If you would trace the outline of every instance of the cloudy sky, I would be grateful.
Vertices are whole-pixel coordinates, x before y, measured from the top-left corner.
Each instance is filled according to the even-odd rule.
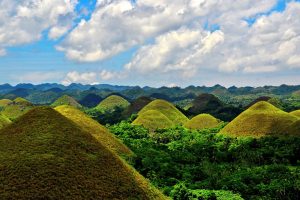
[[[14,84],[22,82],[38,83],[47,82],[55,82],[67,84],[74,82],[87,84],[100,83],[106,83],[123,85],[160,86],[214,85],[259,86],[263,85],[300,84],[300,1],[290,0],[109,0],[0,0],[0,83],[9,83]]]

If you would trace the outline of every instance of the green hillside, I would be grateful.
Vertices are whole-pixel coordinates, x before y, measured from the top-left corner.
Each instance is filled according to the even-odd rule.
[[[54,109],[69,119],[74,122],[85,131],[89,133],[94,136],[97,140],[105,146],[121,155],[128,156],[130,157],[132,154],[131,150],[118,139],[103,126],[96,121],[87,116],[86,114],[75,108],[71,106],[67,106],[66,105],[62,106],[59,106]]]
[[[150,110],[154,110],[160,112],[168,118],[173,124],[177,125],[181,124],[185,124],[188,120],[188,118],[182,113],[172,104],[164,100],[163,100],[158,99],[151,102],[142,109],[138,114],[139,116],[144,114],[145,113]]]
[[[290,112],[290,114],[294,115],[300,118],[300,110],[295,110],[297,111]]]
[[[153,131],[157,129],[167,128],[171,127],[175,125],[172,121],[163,114],[160,112],[156,110],[150,110],[146,111],[141,114],[139,114],[137,118],[131,123],[134,125],[141,125],[150,130]]]
[[[145,96],[141,97],[140,97],[136,99],[124,110],[123,114],[125,117],[129,117],[133,114],[137,114],[140,110],[152,101],[153,100],[149,97],[143,97]]]
[[[0,114],[0,129],[2,129],[2,128],[12,122],[6,117],[4,115]]]
[[[300,135],[300,132],[295,131],[291,131],[291,129],[296,129],[293,124],[299,119],[297,117],[283,111],[277,108],[271,104],[264,101],[262,101],[255,104],[242,113],[226,126],[222,129],[220,133],[235,137],[250,136],[255,137],[259,137],[267,135],[279,135],[279,136],[292,134],[293,135]]]
[[[18,97],[13,102],[8,104],[7,106],[3,107],[3,108],[0,113],[4,115],[8,118],[13,121],[24,114],[28,111],[34,107],[33,104],[25,99]]]
[[[1,99],[0,102],[0,107],[4,107],[14,102],[8,99]]]
[[[106,111],[113,111],[116,107],[125,108],[131,104],[127,101],[127,100],[120,96],[115,95],[111,95],[100,102],[96,107],[97,110]]]
[[[149,185],[145,179],[120,159],[120,158],[107,148],[100,143],[90,134],[84,131],[74,123],[51,108],[45,107],[38,107],[30,111],[18,119],[13,123],[0,131],[0,166],[1,170],[0,177],[0,199],[91,199],[164,199],[165,197],[158,191]]]
[[[56,101],[51,104],[52,107],[56,107],[62,105],[67,105],[72,106],[77,108],[81,108],[82,107],[74,98],[67,95],[62,95],[64,96],[59,97]]]
[[[194,117],[186,123],[185,124],[184,126],[187,128],[194,129],[200,129],[209,128],[213,128],[218,126],[220,122],[220,120],[216,119],[216,118],[209,114],[200,114]]]

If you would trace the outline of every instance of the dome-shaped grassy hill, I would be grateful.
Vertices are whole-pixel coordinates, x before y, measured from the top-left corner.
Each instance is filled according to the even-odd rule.
[[[215,96],[211,94],[209,94],[203,93],[205,94],[200,94],[200,95],[196,97],[192,103],[192,105],[189,109],[190,112],[193,113],[205,113],[208,111],[215,110],[219,108],[223,107],[223,103]]]
[[[163,114],[160,112],[156,110],[148,110],[138,115],[138,117],[131,123],[134,125],[141,125],[150,130],[153,131],[157,129],[167,128],[171,127],[175,125],[172,121]]]
[[[67,95],[62,95],[64,96],[59,97],[56,101],[51,104],[52,107],[56,107],[62,105],[67,105],[72,106],[77,108],[81,108],[82,107],[74,98]]]
[[[269,103],[264,101],[262,101],[255,104],[242,113],[220,131],[221,134],[225,134],[230,136],[237,137],[247,136],[258,137],[269,135],[273,135],[282,136],[291,134],[294,135],[300,135],[300,133],[295,131],[291,132],[291,129],[296,129],[294,126],[298,119],[297,117],[285,112],[281,110]]]
[[[1,114],[0,115],[0,129],[9,124],[10,123],[12,122],[8,119],[8,118]]]
[[[127,107],[123,113],[124,116],[129,117],[133,114],[137,114],[140,110],[152,101],[153,100],[149,97],[143,97],[145,96],[141,97],[140,97],[136,99]]]
[[[209,114],[200,114],[194,117],[186,123],[185,124],[184,126],[187,128],[193,129],[197,129],[212,128],[217,127],[221,121]]]
[[[130,149],[111,133],[103,126],[96,121],[87,116],[86,114],[75,108],[71,106],[63,105],[64,106],[59,106],[54,109],[69,119],[74,122],[85,131],[89,133],[94,136],[97,140],[105,146],[114,151],[120,155],[124,156],[129,157],[133,154]]]
[[[188,120],[188,118],[182,113],[172,104],[171,103],[164,100],[156,99],[158,100],[155,100],[146,105],[138,114],[138,116],[140,116],[150,110],[154,110],[160,112],[168,118],[173,124],[177,125],[182,124],[182,125],[186,123]]]
[[[17,97],[19,98],[17,98],[6,106],[2,108],[4,109],[0,112],[0,113],[4,115],[8,118],[13,121],[14,120],[21,116],[34,107],[34,105],[30,102],[27,100],[23,98]]]
[[[290,114],[294,115],[300,118],[300,110],[298,110],[290,112]]]
[[[4,107],[14,102],[8,99],[1,99],[0,102],[0,107]]]
[[[89,93],[80,100],[79,103],[84,106],[90,108],[97,106],[102,100],[102,98],[98,95],[93,93]]]
[[[0,199],[17,199],[21,200],[30,199],[166,199],[163,195],[149,184],[143,177],[111,151],[100,143],[90,134],[86,132],[73,122],[51,108],[45,107],[39,107],[33,109],[0,131],[0,150],[1,154],[0,158],[1,168],[0,178],[1,182],[0,187]]]
[[[116,95],[113,95],[109,96],[103,100],[97,105],[96,109],[103,111],[113,111],[116,107],[125,108],[131,104],[127,101],[127,100],[120,96]]]

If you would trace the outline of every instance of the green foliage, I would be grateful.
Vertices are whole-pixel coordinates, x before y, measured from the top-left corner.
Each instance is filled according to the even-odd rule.
[[[0,107],[4,107],[14,102],[8,99],[1,99],[0,102]]]
[[[15,101],[10,102],[5,106],[1,108],[1,114],[5,116],[12,121],[16,120],[16,119],[24,114],[34,107],[33,104],[25,99],[19,97],[14,100]]]
[[[214,198],[206,194],[215,194],[217,199],[241,199],[241,198],[254,200],[285,199],[298,199],[300,192],[299,184],[300,180],[300,137],[269,137],[253,138],[249,137],[233,138],[217,134],[223,126],[210,129],[194,130],[190,130],[179,126],[174,128],[156,130],[154,134],[149,134],[147,130],[140,126],[134,126],[124,122],[110,127],[110,130],[123,140],[126,145],[136,154],[136,158],[134,166],[140,173],[150,180],[155,185],[159,187],[167,194],[180,199],[185,199],[187,195],[190,199],[197,199]],[[184,187],[181,185],[184,181]]]
[[[8,119],[8,118],[1,114],[0,115],[0,129],[6,126],[12,122]]]
[[[102,124],[108,124],[110,125],[118,123],[125,119],[125,118],[122,114],[124,110],[124,108],[120,107],[114,107],[114,109],[112,110],[100,110],[97,108],[93,108],[85,110],[85,113],[97,121]]]
[[[117,108],[121,108],[123,109],[129,106],[130,104],[127,100],[120,96],[114,95],[112,95],[106,98],[97,105],[96,109],[101,111],[104,112],[111,112],[115,110]]]
[[[18,119],[14,123],[0,130],[0,199],[112,199],[166,199],[163,195],[149,184],[145,179],[111,151],[96,140],[90,133],[86,132],[71,121],[52,109],[47,107],[39,107],[33,109]]]

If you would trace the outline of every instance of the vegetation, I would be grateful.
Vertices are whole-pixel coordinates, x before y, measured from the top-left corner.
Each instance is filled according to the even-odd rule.
[[[114,151],[119,155],[127,157],[131,157],[133,155],[132,154],[131,150],[127,147],[117,138],[111,133],[103,126],[96,121],[92,119],[85,114],[81,111],[71,106],[67,106],[65,105],[63,106],[59,106],[55,108],[55,110],[75,123],[81,128],[85,131],[89,133],[93,136],[104,146],[109,148],[109,149]]]
[[[83,96],[85,97],[78,102],[83,106],[90,108],[92,108],[98,105],[102,100],[102,99],[99,95],[92,93],[87,94],[86,96]]]
[[[148,97],[143,97],[145,96],[141,97],[140,97],[135,100],[124,110],[123,114],[125,117],[129,117],[134,114],[136,114],[143,108],[152,101],[152,99]]]
[[[142,114],[150,110],[154,110],[159,112],[166,116],[171,122],[177,125],[186,123],[188,120],[188,118],[182,113],[172,104],[164,100],[161,100],[157,99],[146,105],[138,114],[140,116],[144,115]]]
[[[52,107],[56,107],[62,105],[67,105],[72,106],[76,108],[80,108],[82,107],[74,98],[67,95],[62,95],[64,96],[59,97],[56,101],[51,104]]]
[[[106,98],[97,105],[96,109],[104,112],[108,111],[112,111],[116,108],[118,107],[121,108],[125,108],[131,104],[127,101],[127,100],[120,96],[114,95],[112,95]]]
[[[6,106],[2,108],[0,114],[4,115],[5,116],[12,121],[16,120],[17,118],[21,116],[34,107],[33,104],[25,99],[21,98],[17,98],[11,103],[10,103]]]
[[[0,102],[0,107],[4,107],[14,102],[8,99],[1,99]]]
[[[300,110],[297,110],[290,113],[290,114],[294,115],[298,117],[300,117]]]
[[[260,101],[249,108],[241,114],[221,130],[221,133],[234,137],[243,137],[248,136],[255,137],[259,137],[267,135],[277,135],[282,136],[291,134],[292,135],[300,135],[300,132],[294,132],[295,130],[293,124],[299,119],[295,116],[285,112],[276,107],[269,103],[264,101]],[[290,131],[293,129],[294,131]]]
[[[220,124],[220,120],[216,119],[216,118],[209,114],[200,114],[194,117],[186,123],[185,124],[184,126],[187,128],[194,129],[214,128]]]
[[[300,137],[276,137],[272,136],[257,138],[246,137],[240,138],[233,138],[217,134],[222,126],[213,129],[191,130],[180,127],[158,130],[153,134],[149,134],[147,129],[140,126],[134,126],[125,122],[123,122],[110,127],[111,131],[120,137],[124,142],[128,146],[132,149],[137,156],[135,162],[134,167],[154,184],[174,199],[249,199],[253,200],[286,199],[299,199],[300,193]]]
[[[12,122],[8,119],[8,118],[1,114],[0,115],[0,129],[1,129],[10,123]]]
[[[149,184],[146,180],[107,148],[100,143],[90,134],[84,131],[74,123],[52,109],[47,107],[40,107],[33,109],[18,119],[12,124],[2,129],[0,132],[0,199],[166,199],[163,195]]]
[[[138,115],[138,117],[131,123],[134,125],[141,125],[146,128],[152,131],[157,130],[155,129],[169,128],[175,125],[172,121],[163,114],[161,112],[154,110],[149,110],[147,111],[142,113]]]

